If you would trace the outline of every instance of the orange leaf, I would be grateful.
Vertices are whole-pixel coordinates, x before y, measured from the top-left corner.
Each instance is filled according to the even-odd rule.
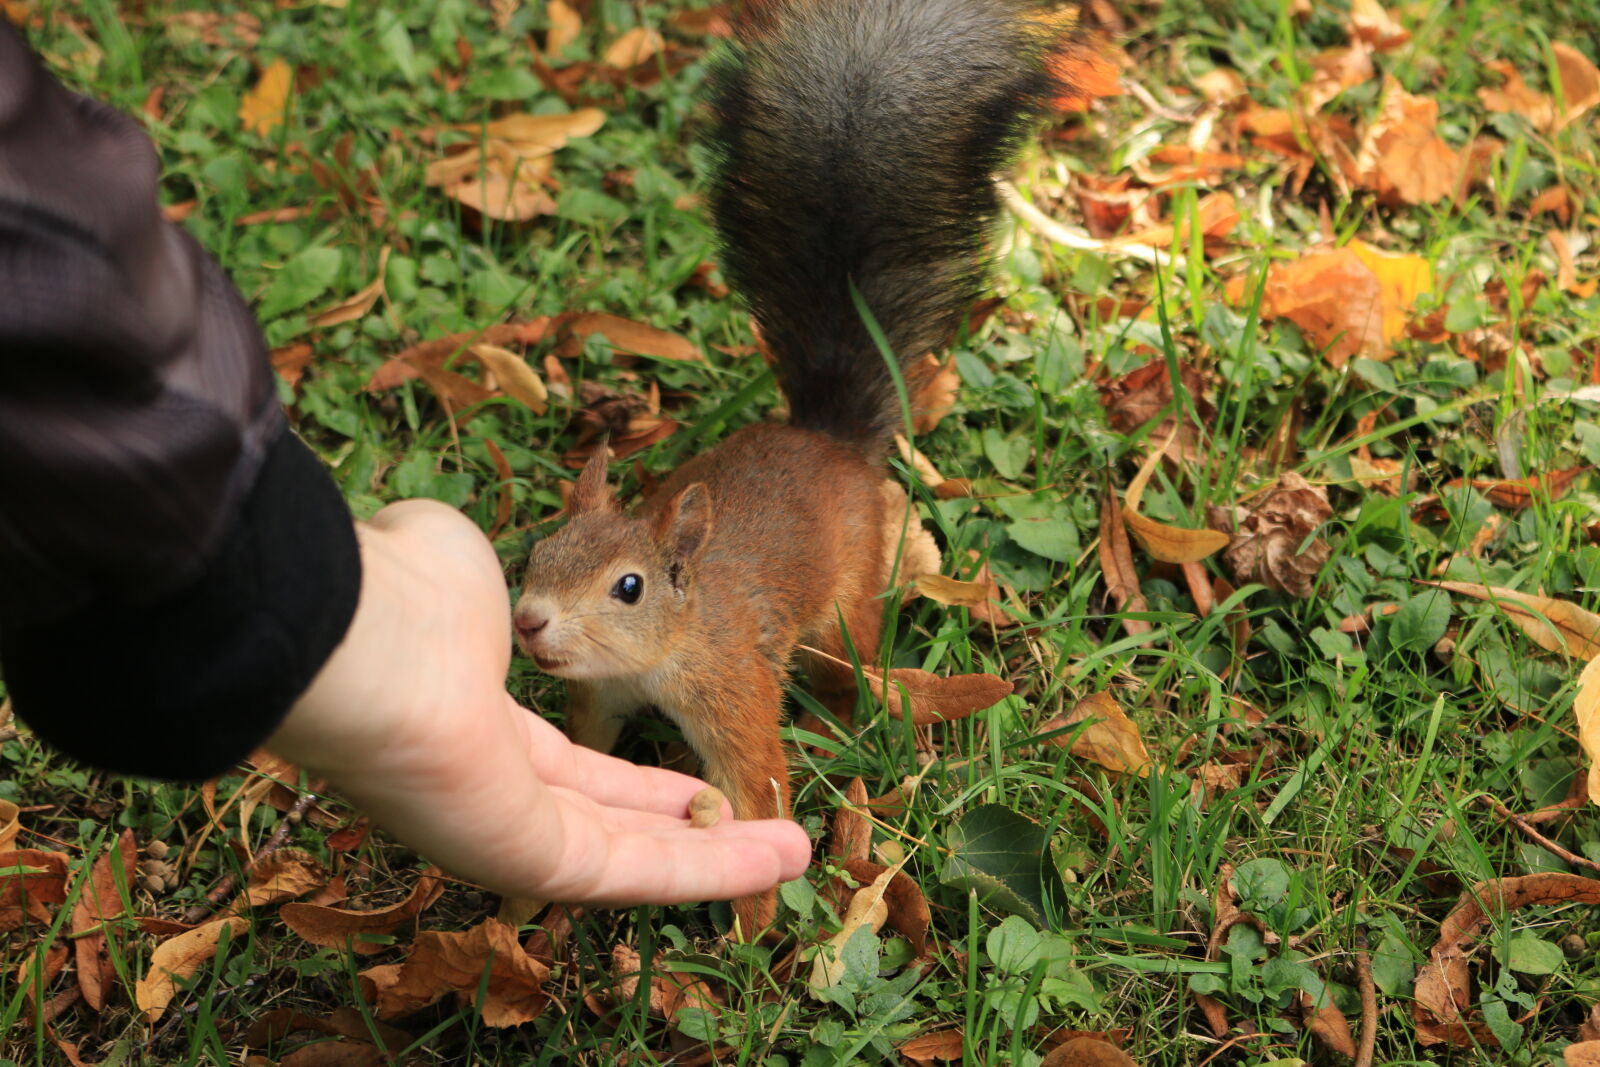
[[[545,53],[552,56],[559,55],[581,35],[582,27],[581,17],[575,9],[564,0],[549,0],[546,6],[546,14],[550,24],[546,38]]]
[[[1575,121],[1591,108],[1600,103],[1600,71],[1582,52],[1564,43],[1556,42],[1551,46],[1560,78],[1564,106],[1555,127],[1562,128]]]
[[[992,706],[1012,693],[1012,683],[993,675],[978,673],[944,677],[919,669],[899,668],[888,671],[886,693],[884,675],[863,666],[862,672],[873,694],[882,701],[885,711],[893,718],[906,718],[906,702],[909,701],[909,714],[913,725],[924,725],[963,718]],[[848,662],[807,646],[799,646],[800,650],[824,662],[847,671],[854,671]]]
[[[64,853],[27,849],[0,852],[0,932],[17,929],[23,923],[25,915],[39,921],[49,922],[49,914],[44,905],[62,903],[66,899],[68,858]]]
[[[0,850],[6,850],[10,848],[20,829],[20,807],[10,800],[0,799]]]
[[[293,70],[282,58],[274,60],[263,69],[255,86],[244,94],[239,107],[238,116],[245,129],[265,138],[284,122],[293,81]]]
[[[664,49],[665,43],[659,32],[647,27],[639,26],[626,31],[618,37],[607,47],[602,55],[602,61],[605,65],[618,70],[629,70],[650,60]]]
[[[1548,128],[1554,118],[1554,102],[1548,94],[1536,92],[1525,83],[1513,64],[1505,60],[1494,60],[1485,64],[1486,68],[1501,76],[1504,82],[1498,87],[1485,87],[1477,90],[1477,97],[1490,112],[1519,114],[1541,129]]]
[[[580,336],[599,332],[617,348],[623,351],[664,359],[682,361],[698,361],[703,359],[699,350],[688,340],[673,333],[606,313],[585,313],[575,317],[567,324],[571,333]]]
[[[1073,754],[1120,773],[1132,773],[1142,778],[1149,776],[1151,760],[1137,728],[1127,717],[1117,700],[1109,692],[1099,692],[1080,700],[1066,715],[1052,719],[1039,727],[1042,734],[1088,722],[1088,726],[1075,734],[1051,739],[1050,744],[1068,745],[1067,736],[1072,736],[1069,749]]]
[[[95,862],[74,906],[71,921],[74,942],[76,974],[85,1002],[98,1013],[104,1006],[104,989],[114,977],[114,971],[105,949],[106,937],[104,930],[92,930],[101,923],[123,913],[123,894],[131,892],[135,878],[136,845],[131,830],[126,830]]]
[[[1151,520],[1138,512],[1144,490],[1164,450],[1156,450],[1151,453],[1127,490],[1122,515],[1129,531],[1147,552],[1158,560],[1171,563],[1198,562],[1227,546],[1229,537],[1214,530],[1176,527]]]
[[[454,992],[462,1005],[474,1003],[488,971],[480,1008],[482,1022],[495,1027],[520,1025],[536,1018],[550,998],[541,989],[550,972],[545,965],[528,955],[518,942],[515,929],[492,918],[469,930],[452,933],[429,931],[418,934],[411,953],[402,964],[373,968],[363,972],[364,986],[370,983],[379,1017],[392,1018],[415,1011]]]
[[[223,935],[238,936],[250,926],[248,919],[235,916],[212,921],[162,942],[152,953],[149,972],[136,985],[136,1004],[144,1012],[146,1023],[153,1023],[159,1019],[175,994],[177,983],[192,976],[217,953]]]
[[[308,853],[297,849],[283,848],[276,851],[251,871],[248,887],[230,906],[229,912],[233,913],[297,898],[324,887],[329,881],[328,874],[317,860]]]

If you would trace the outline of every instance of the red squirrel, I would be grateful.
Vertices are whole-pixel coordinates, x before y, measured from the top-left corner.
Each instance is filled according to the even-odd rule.
[[[653,706],[677,724],[739,819],[780,817],[789,813],[788,768],[778,737],[784,686],[800,644],[849,660],[842,623],[862,663],[876,661],[892,540],[903,518],[884,491],[887,453],[902,415],[893,376],[854,301],[852,284],[877,322],[913,393],[923,377],[921,355],[947,342],[984,286],[988,234],[998,209],[992,176],[1010,162],[1047,95],[1043,32],[1021,0],[765,0],[748,8],[731,54],[712,72],[712,148],[718,163],[709,198],[727,277],[753,313],[789,407],[788,424],[750,424],[664,478],[628,516],[611,496],[603,456],[585,466],[570,500],[568,525],[533,547],[514,617],[519,645],[543,670],[568,680],[567,730],[577,742],[607,752],[626,717]],[[846,713],[857,693],[850,673],[820,662],[805,663],[820,699]],[[773,918],[775,894],[735,902],[739,934],[751,937]]]

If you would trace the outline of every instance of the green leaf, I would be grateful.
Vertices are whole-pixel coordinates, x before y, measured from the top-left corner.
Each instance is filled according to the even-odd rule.
[[[1430,590],[1418,594],[1405,602],[1390,618],[1388,631],[1391,645],[1398,649],[1422,652],[1431,648],[1443,637],[1451,618],[1451,605],[1448,595],[1439,590]]]
[[[783,883],[778,887],[780,897],[786,906],[803,918],[810,916],[817,897],[815,889],[803,875],[802,877]]]
[[[1037,521],[1021,521],[1008,524],[1007,531],[1012,540],[1026,550],[1044,558],[1059,562],[1070,562],[1079,554],[1080,544],[1077,529],[1071,522],[1063,519]]]
[[[1388,996],[1409,996],[1414,982],[1416,964],[1411,950],[1407,944],[1390,929],[1372,952],[1371,960],[1374,983]]]
[[[307,249],[290,258],[278,272],[262,297],[258,315],[263,320],[273,319],[283,314],[303,307],[328,291],[339,274],[341,256],[337,249],[321,247]]]
[[[1564,963],[1564,955],[1558,945],[1531,935],[1519,934],[1507,941],[1507,965],[1513,970],[1532,975],[1550,975],[1558,972]]]
[[[383,9],[377,13],[377,39],[384,52],[407,82],[415,83],[419,76],[415,51],[409,32],[403,20],[393,10]]]
[[[1484,1021],[1505,1052],[1515,1052],[1520,1046],[1523,1035],[1523,1028],[1514,1021],[1505,1002],[1497,997],[1486,997],[1481,1001],[1480,1008]]]
[[[1040,825],[1002,806],[991,804],[970,809],[952,826],[948,838],[954,852],[946,862],[941,881],[945,885],[977,892],[980,900],[998,910],[1027,919],[1036,927],[1046,927],[1047,899],[1058,904],[1065,899],[1065,887],[1053,865],[1048,862],[1048,836]]]
[[[1004,479],[1015,480],[1020,476],[1026,465],[1031,446],[1026,437],[1005,438],[997,429],[989,428],[984,430],[982,440],[984,452],[998,474]]]
[[[1287,895],[1291,884],[1290,872],[1281,861],[1270,858],[1260,858],[1241,864],[1234,872],[1232,884],[1239,897],[1239,907],[1258,914],[1271,910],[1283,901]]]
[[[986,950],[995,967],[1005,973],[1026,976],[1040,959],[1041,935],[1021,917],[1013,915],[1007,917],[1000,925],[991,930],[986,940]]]

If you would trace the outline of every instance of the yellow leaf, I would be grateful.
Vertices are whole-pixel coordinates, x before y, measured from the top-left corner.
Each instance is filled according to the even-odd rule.
[[[541,378],[521,357],[502,347],[486,344],[472,346],[471,352],[485,368],[492,372],[501,389],[508,395],[521,402],[536,414],[544,414],[548,408],[548,392]]]
[[[240,104],[238,115],[245,129],[265,137],[284,122],[293,81],[293,69],[281,58],[272,61],[262,72],[256,85],[244,94]]]
[[[601,61],[607,66],[621,70],[631,69],[647,61],[663,50],[665,43],[660,33],[648,27],[636,27],[623,33],[605,50]]]
[[[1568,601],[1528,594],[1507,588],[1453,581],[1423,582],[1423,583],[1497,604],[1517,626],[1542,648],[1574,658],[1587,660],[1600,655],[1600,617]]]
[[[1421,293],[1432,291],[1433,283],[1431,268],[1427,261],[1416,255],[1387,253],[1370,247],[1358,239],[1352,239],[1347,247],[1377,276],[1381,297],[1381,334],[1385,342],[1392,342],[1404,333],[1408,311]]]
[[[1558,129],[1575,121],[1585,112],[1600,102],[1600,71],[1583,53],[1568,45],[1557,42],[1551,46],[1561,78],[1563,109],[1556,124]]]
[[[991,584],[965,581],[937,574],[923,574],[916,577],[915,584],[918,593],[940,604],[959,607],[976,607],[987,603],[993,594]]]
[[[0,851],[10,850],[20,828],[20,808],[12,801],[0,799]]]
[[[891,882],[903,865],[903,861],[883,872],[869,885],[858,890],[851,900],[839,931],[823,945],[814,960],[811,976],[808,983],[814,997],[821,999],[821,991],[836,986],[843,978],[845,967],[842,952],[845,945],[856,931],[864,926],[876,933],[881,928],[888,917],[888,905],[885,896]]]
[[[145,1014],[146,1023],[153,1023],[159,1019],[176,992],[176,983],[193,975],[216,954],[219,942],[224,933],[237,936],[250,926],[250,920],[236,916],[214,921],[172,937],[158,945],[152,954],[149,972],[136,985],[136,1003]]]
[[[313,326],[326,328],[360,319],[370,311],[384,291],[386,276],[386,266],[391,250],[387,245],[381,249],[374,278],[369,284],[355,294],[317,314],[310,321]]]
[[[1136,727],[1126,716],[1117,700],[1107,692],[1100,692],[1080,700],[1065,716],[1050,720],[1041,727],[1041,732],[1049,732],[1087,721],[1089,725],[1075,736],[1070,743],[1070,751],[1081,758],[1089,760],[1114,771],[1147,777],[1150,769],[1150,758]],[[1059,737],[1051,742],[1059,745],[1065,742]]]
[[[1592,803],[1600,804],[1600,655],[1596,655],[1587,665],[1579,676],[1578,689],[1573,705],[1580,744],[1589,762],[1587,781],[1589,797]]]
[[[604,112],[592,107],[559,114],[533,115],[522,113],[504,116],[484,124],[459,124],[454,128],[470,132],[481,131],[486,137],[515,142],[528,153],[539,147],[552,152],[562,147],[572,138],[591,136],[601,128],[606,120]]]

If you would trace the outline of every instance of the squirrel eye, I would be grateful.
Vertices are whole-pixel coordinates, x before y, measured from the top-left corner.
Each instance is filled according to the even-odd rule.
[[[611,591],[611,596],[627,604],[634,604],[638,602],[643,592],[643,580],[638,574],[627,574],[618,580]]]

